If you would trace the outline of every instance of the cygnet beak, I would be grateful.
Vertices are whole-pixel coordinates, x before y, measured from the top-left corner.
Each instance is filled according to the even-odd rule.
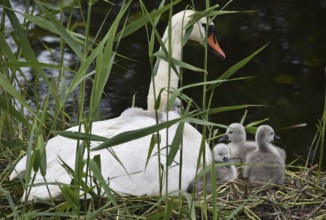
[[[223,157],[223,162],[228,163],[230,161],[228,157]]]
[[[274,141],[280,141],[281,139],[281,137],[280,137],[275,134],[274,137]]]
[[[228,135],[225,135],[221,137],[218,141],[218,143],[228,142],[229,140],[229,139]]]

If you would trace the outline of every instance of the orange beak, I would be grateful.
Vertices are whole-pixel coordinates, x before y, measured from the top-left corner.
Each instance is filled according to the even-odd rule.
[[[227,58],[226,57],[225,53],[223,51],[219,45],[215,35],[213,32],[208,38],[208,44],[213,51],[223,59]]]

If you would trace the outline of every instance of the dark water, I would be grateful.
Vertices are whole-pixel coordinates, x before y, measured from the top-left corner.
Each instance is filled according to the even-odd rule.
[[[316,124],[321,117],[323,108],[325,84],[326,46],[326,1],[286,0],[254,0],[250,1],[234,1],[224,10],[256,10],[256,12],[225,15],[217,17],[215,21],[219,37],[220,44],[227,56],[226,60],[222,61],[211,52],[208,56],[208,80],[215,79],[231,66],[267,43],[270,44],[247,65],[233,77],[255,76],[255,78],[234,82],[225,83],[216,89],[212,107],[247,104],[263,104],[271,107],[253,108],[249,109],[245,124],[266,118],[270,118],[266,123],[274,127],[278,135],[282,137],[280,145],[286,149],[289,162],[299,157],[306,159],[308,151],[316,133]],[[148,46],[145,28],[122,40],[118,49],[118,53],[136,61],[119,58],[118,63],[114,68],[106,87],[101,106],[101,118],[111,118],[117,116],[125,109],[131,105],[133,95],[136,94],[136,105],[146,108],[146,100],[150,79],[150,65],[148,61]],[[204,48],[194,43],[189,43],[184,49],[185,61],[199,67],[203,67]],[[106,13],[112,6],[107,3],[96,3],[94,7],[92,26],[92,33],[96,34]],[[240,121],[244,111],[238,111],[218,114],[210,116],[210,121],[227,124]],[[184,84],[202,81],[204,76],[200,73],[184,71]],[[184,91],[198,104],[202,104],[202,88]],[[131,15],[136,18],[140,12],[139,5],[135,2],[131,8]],[[158,27],[162,33],[167,23],[167,17],[163,15]],[[287,129],[281,129],[292,125],[306,123],[306,127]],[[176,7],[175,11],[183,10],[189,1],[184,1]],[[161,1],[151,1],[147,5],[149,9],[155,8]],[[114,18],[116,7],[112,12],[104,29],[110,27],[110,19]],[[217,1],[222,7],[229,1]],[[196,9],[203,9],[204,4],[197,4]],[[211,0],[211,4],[217,2]]]

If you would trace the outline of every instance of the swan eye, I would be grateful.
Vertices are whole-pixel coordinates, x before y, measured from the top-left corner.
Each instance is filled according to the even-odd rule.
[[[202,26],[205,30],[207,25],[206,24],[206,23],[201,23]]]

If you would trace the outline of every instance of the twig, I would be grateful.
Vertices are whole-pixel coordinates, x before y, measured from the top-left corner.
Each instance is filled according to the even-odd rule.
[[[314,214],[326,203],[326,197],[323,202],[313,211],[304,219],[309,220],[313,215]]]

